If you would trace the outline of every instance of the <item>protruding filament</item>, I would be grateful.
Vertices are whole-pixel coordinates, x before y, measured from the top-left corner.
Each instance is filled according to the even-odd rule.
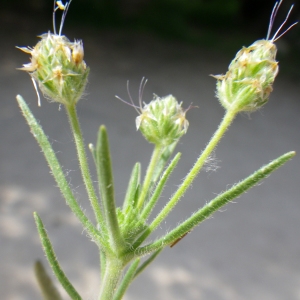
[[[276,16],[283,1],[283,0],[278,1],[280,2],[276,2],[273,8],[270,19],[267,36],[266,39],[271,41],[272,43],[276,41],[292,28],[294,26],[299,22],[296,22],[294,23],[286,29],[283,33],[278,36],[278,35],[283,27],[286,23],[288,19],[293,8],[293,4],[291,7],[284,21],[280,26],[276,32],[270,40],[270,37],[271,33],[274,23]]]
[[[57,10],[59,9],[63,11],[62,15],[61,20],[59,31],[59,35],[61,35],[64,23],[67,13],[67,12],[72,1],[73,0],[71,0],[64,5],[62,2],[63,1],[56,1],[54,0],[53,15],[53,30],[55,35],[57,34],[56,30],[56,26],[55,15]]]
[[[147,78],[146,80],[145,77],[143,77],[140,84],[139,89],[139,106],[135,105],[133,100],[131,96],[131,94],[129,88],[129,81],[127,81],[127,91],[130,101],[131,102],[128,102],[124,100],[118,96],[116,95],[115,97],[123,102],[128,105],[132,106],[136,110],[138,114],[141,114],[143,110],[143,107],[142,98],[145,86],[147,82]]]

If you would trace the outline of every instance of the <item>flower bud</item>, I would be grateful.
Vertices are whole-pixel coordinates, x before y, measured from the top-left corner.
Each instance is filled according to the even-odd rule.
[[[20,69],[28,72],[34,81],[38,83],[40,89],[43,93],[45,97],[53,101],[61,103],[68,106],[71,105],[76,104],[83,94],[87,81],[89,71],[83,59],[84,53],[83,46],[81,41],[70,42],[64,35],[51,34],[50,32],[41,36],[41,40],[34,48],[26,47],[19,48],[19,49],[31,55],[31,62],[23,65]]]
[[[145,104],[143,108],[141,108],[141,113],[136,119],[136,126],[142,133],[146,139],[151,143],[158,145],[162,145],[166,146],[171,144],[180,138],[184,134],[186,133],[189,124],[185,117],[186,111],[183,110],[180,103],[171,95],[161,98],[157,96],[149,104]]]
[[[267,101],[272,90],[272,86],[276,76],[278,73],[278,63],[275,59],[277,50],[275,45],[272,41],[266,40],[258,40],[247,48],[242,48],[231,63],[226,74],[214,76],[218,80],[217,85],[217,96],[225,109],[232,109],[238,111],[244,111],[251,112],[256,110],[263,106]]]
[[[243,47],[238,53],[229,66],[228,72],[224,75],[213,76],[218,79],[217,86],[217,96],[225,109],[237,112],[243,111],[250,112],[257,110],[266,103],[272,90],[272,86],[278,73],[278,62],[275,60],[277,49],[274,43],[294,26],[298,23],[296,22],[291,25],[282,33],[280,33],[287,21],[293,8],[292,5],[284,21],[275,33],[272,38],[270,37],[275,18],[281,5],[283,0],[275,3],[271,14],[267,36],[265,40],[259,40],[255,42],[247,48]]]

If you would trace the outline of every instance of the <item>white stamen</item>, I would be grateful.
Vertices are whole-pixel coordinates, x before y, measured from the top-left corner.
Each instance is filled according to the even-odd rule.
[[[63,1],[56,1],[54,0],[53,15],[53,30],[55,35],[57,35],[56,28],[56,24],[55,15],[57,10],[59,9],[63,11],[62,15],[61,20],[59,31],[59,35],[61,35],[64,23],[67,13],[67,12],[72,1],[73,0],[71,0],[64,5],[62,2]]]
[[[41,106],[41,102],[39,93],[37,85],[35,80],[32,76],[31,79],[33,83],[33,85],[35,89],[37,95],[38,101],[38,106],[40,107]]]
[[[71,2],[73,1],[71,0],[65,4],[65,7],[62,15],[60,27],[59,34],[60,36],[63,28],[63,27],[66,16]]]
[[[283,1],[283,0],[278,1],[280,2],[276,2],[273,8],[270,19],[266,40],[268,40],[272,43],[273,43],[279,39],[281,37],[294,26],[299,22],[296,22],[294,23],[286,29],[283,33],[278,36],[283,27],[286,23],[289,17],[294,6],[294,5],[291,6],[286,17],[284,21],[280,26],[271,39],[270,40],[270,35],[273,27],[276,16]]]
[[[270,41],[275,42],[279,39],[287,32],[293,27],[297,24],[299,23],[297,22],[293,23],[291,26],[287,27],[289,28],[287,29],[280,35],[274,39],[274,38]]]
[[[139,102],[141,112],[142,110],[142,98],[145,86],[147,82],[147,78],[146,80],[145,77],[143,77],[140,84],[139,91]]]
[[[283,0],[282,0],[278,3],[277,1],[275,4],[272,11],[270,19],[268,31],[267,35],[266,40],[270,40],[269,39],[271,33],[275,18],[277,14],[279,8]]]
[[[138,110],[139,107],[138,107],[135,105],[126,101],[120,97],[116,95],[115,96],[115,97],[124,103],[135,108],[138,113],[140,113]]]
[[[131,104],[132,108],[133,106],[139,115],[140,113],[140,111],[139,111],[137,106],[135,105],[130,93],[129,86],[129,80],[127,80],[127,91]]]
[[[140,116],[143,112],[142,101],[142,97],[145,86],[148,80],[143,77],[140,84],[139,89],[139,106],[135,105],[130,93],[129,86],[129,79],[127,82],[127,91],[130,101],[131,102],[128,102],[116,95],[114,96],[118,99],[124,103],[130,106],[134,107],[134,108]]]

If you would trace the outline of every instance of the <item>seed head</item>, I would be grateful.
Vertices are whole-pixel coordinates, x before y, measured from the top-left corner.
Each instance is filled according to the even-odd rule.
[[[176,98],[171,95],[161,98],[155,95],[153,100],[149,104],[145,104],[142,100],[143,92],[148,79],[142,78],[139,90],[139,106],[135,105],[129,91],[129,82],[127,82],[127,90],[130,100],[130,104],[118,96],[116,98],[129,105],[135,108],[135,109],[139,115],[136,119],[136,128],[141,131],[145,138],[152,144],[167,146],[178,140],[182,135],[186,133],[189,125],[189,123],[185,117],[187,111],[192,108],[191,104],[186,110],[182,110],[181,103],[177,102]]]
[[[40,36],[41,40],[33,48],[29,47],[17,47],[21,50],[31,55],[31,62],[23,65],[20,69],[29,73],[35,85],[37,84],[45,97],[53,101],[61,103],[65,105],[71,105],[76,104],[83,94],[87,81],[89,69],[83,59],[84,53],[82,41],[76,41],[72,42],[66,37],[61,34],[63,24],[70,1],[63,5],[61,1],[57,1],[54,10],[54,19],[53,24],[54,30],[54,34],[49,32]],[[55,23],[55,12],[59,9],[64,10],[60,27],[59,34],[56,34]]]
[[[189,123],[185,117],[186,111],[183,110],[181,106],[182,103],[178,103],[175,97],[171,95],[161,98],[157,96],[148,104],[145,104],[141,111],[140,115],[136,119],[136,126],[142,133],[146,139],[151,143],[157,144],[161,144],[166,146],[171,144],[180,138],[184,134],[187,132],[188,127]]]
[[[285,20],[273,37],[274,38],[269,39],[275,17],[282,2],[282,0],[280,2],[275,4],[271,17],[267,38],[266,40],[258,40],[248,47],[243,47],[236,55],[236,56],[230,64],[227,73],[224,75],[218,75],[214,76],[217,80],[217,96],[225,109],[232,109],[238,111],[242,111],[251,112],[256,110],[263,106],[268,100],[270,94],[273,89],[273,84],[279,70],[276,55],[277,49],[274,43],[277,40],[295,24],[291,25],[285,32],[278,36],[277,36],[287,20],[292,9],[292,6]]]

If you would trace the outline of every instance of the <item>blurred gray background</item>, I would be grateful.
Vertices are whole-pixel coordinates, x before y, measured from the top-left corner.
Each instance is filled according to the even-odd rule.
[[[143,99],[148,103],[154,93],[160,96],[172,94],[187,107],[192,103],[200,108],[191,109],[187,115],[191,127],[178,146],[182,158],[161,199],[160,206],[164,204],[189,170],[217,127],[224,113],[215,96],[215,80],[208,75],[225,73],[228,65],[240,48],[265,37],[273,1],[224,1],[181,1],[177,0],[151,1],[127,1],[73,0],[63,31],[70,39],[83,39],[85,50],[85,60],[91,69],[86,95],[77,105],[86,144],[94,142],[100,124],[106,124],[110,136],[117,200],[120,205],[125,193],[129,174],[135,162],[140,160],[144,172],[153,149],[135,129],[135,110],[116,99],[115,94],[127,100],[126,83],[129,79],[132,97],[137,100],[139,83],[144,75],[148,80]],[[100,284],[97,247],[90,241],[60,195],[42,154],[20,112],[15,100],[16,93],[23,96],[48,135],[82,207],[92,216],[78,169],[72,138],[64,111],[56,104],[42,100],[42,107],[37,107],[37,99],[29,75],[15,69],[30,61],[29,57],[17,50],[15,46],[34,46],[38,40],[36,36],[52,29],[52,1],[3,1],[0,8],[1,60],[0,85],[1,89],[0,132],[0,298],[6,300],[33,300],[42,299],[33,274],[33,263],[40,258],[51,273],[42,251],[32,215],[36,210],[43,220],[63,268],[84,299],[96,299]],[[203,223],[173,248],[166,248],[157,260],[132,284],[125,299],[130,300],[204,299],[213,300],[300,300],[300,184],[299,177],[300,161],[297,155],[293,160],[247,193]],[[290,150],[300,151],[300,90],[299,25],[277,42],[281,69],[268,104],[261,110],[250,115],[239,115],[216,150],[213,159],[196,179],[192,187],[157,232],[157,237],[168,231],[218,194],[271,160]],[[276,26],[280,25],[292,1],[284,1]],[[290,22],[298,19],[300,3],[295,0],[296,6]]]

